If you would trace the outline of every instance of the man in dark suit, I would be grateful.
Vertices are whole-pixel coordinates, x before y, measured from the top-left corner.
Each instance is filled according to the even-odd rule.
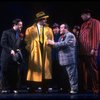
[[[61,35],[58,41],[59,42],[53,42],[55,41],[48,40],[48,44],[52,45],[56,48],[58,49],[58,53],[59,63],[61,66],[62,68],[63,66],[64,70],[64,71],[62,72],[67,71],[68,77],[69,77],[70,89],[70,93],[77,93],[78,91],[78,76],[77,72],[76,59],[76,39],[74,35],[75,34],[72,34],[69,30],[69,28],[67,24],[61,24],[60,27],[60,33]],[[67,86],[67,83],[66,84]]]
[[[12,29],[7,30],[3,32],[1,39],[2,52],[1,55],[1,64],[2,80],[2,93],[6,93],[14,91],[12,92],[17,93],[16,89],[18,88],[18,82],[19,78],[18,67],[22,61],[23,58],[21,52],[21,48],[20,50],[21,43],[23,39],[23,34],[22,36],[21,30],[23,26],[23,24],[21,20],[22,19],[17,19],[13,20],[13,25]]]
[[[62,91],[62,89],[61,86],[62,88],[61,84],[62,86],[61,82],[60,77],[61,78],[60,72],[61,74],[61,68],[58,62],[58,50],[55,48],[53,48],[52,51],[52,69],[53,83],[52,81],[53,84],[52,85],[56,93],[58,91],[59,93],[61,89]],[[58,42],[58,40],[60,36],[60,28],[58,27],[60,27],[58,23],[54,23],[52,27],[54,38],[54,42]],[[58,76],[59,78],[57,78]]]

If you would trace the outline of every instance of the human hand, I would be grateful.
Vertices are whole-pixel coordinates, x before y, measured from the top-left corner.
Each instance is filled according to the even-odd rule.
[[[11,50],[11,55],[15,56],[15,51],[13,50]]]
[[[20,49],[18,49],[15,51],[20,51]]]
[[[90,53],[92,55],[96,54],[95,53],[95,50],[93,48]]]
[[[55,42],[51,40],[48,40],[48,44],[53,45],[55,44]]]

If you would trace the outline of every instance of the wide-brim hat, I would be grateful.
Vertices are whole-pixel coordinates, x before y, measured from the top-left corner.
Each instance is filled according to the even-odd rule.
[[[81,15],[84,14],[90,13],[91,15],[93,12],[93,11],[89,9],[83,9],[85,10],[81,11]]]
[[[45,12],[41,11],[37,13],[36,16],[35,20],[47,19],[49,16],[50,15],[46,15]]]
[[[21,52],[22,51],[18,51],[15,55],[14,57],[13,55],[13,61],[18,62],[16,63],[21,64],[23,61],[23,56]]]

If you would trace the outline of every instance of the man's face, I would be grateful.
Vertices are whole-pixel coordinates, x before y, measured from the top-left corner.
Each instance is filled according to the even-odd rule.
[[[87,13],[83,13],[82,15],[81,13],[81,17],[83,21],[85,21],[89,19],[90,17],[91,16]]]
[[[65,25],[63,24],[61,25],[60,26],[60,34],[64,34],[65,32]]]
[[[15,25],[17,31],[21,31],[23,26],[23,24],[20,20],[20,23],[19,21],[17,25]]]
[[[23,24],[24,23],[20,22],[16,25],[18,26],[18,30],[21,31],[23,26]]]
[[[40,20],[40,24],[42,25],[46,25],[47,24],[47,20],[48,19],[44,18]]]
[[[72,31],[73,33],[77,33],[77,29],[74,28]]]
[[[55,27],[54,29],[53,27],[53,33],[55,34],[59,33],[60,30],[59,27]]]

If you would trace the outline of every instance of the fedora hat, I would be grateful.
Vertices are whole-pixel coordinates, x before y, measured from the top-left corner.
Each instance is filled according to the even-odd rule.
[[[16,63],[21,64],[23,61],[23,56],[21,52],[22,51],[17,51],[17,53],[13,56],[11,57],[13,57],[13,61],[18,62]]]
[[[93,11],[89,9],[83,9],[85,10],[81,11],[81,14],[84,14],[91,13],[92,15]]]
[[[44,13],[46,12],[40,11],[42,12],[38,12],[36,15],[36,20],[40,20],[45,18],[45,19],[49,17],[49,16]]]

